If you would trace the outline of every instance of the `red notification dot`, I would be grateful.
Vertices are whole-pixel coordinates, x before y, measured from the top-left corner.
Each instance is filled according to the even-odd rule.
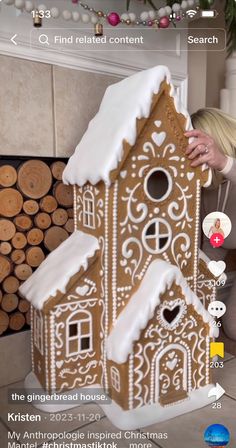
[[[218,247],[222,246],[224,242],[224,238],[222,234],[218,233],[214,233],[210,238],[210,242],[212,246],[217,248]]]

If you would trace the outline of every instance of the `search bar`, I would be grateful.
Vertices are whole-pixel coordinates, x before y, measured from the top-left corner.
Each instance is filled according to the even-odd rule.
[[[54,29],[46,29],[40,35],[38,30],[32,30],[30,36],[30,42],[32,47],[39,47],[47,51],[52,51],[56,49],[62,52],[103,51],[130,51],[175,52],[175,54],[186,51],[201,51],[205,49],[208,51],[223,51],[226,46],[226,33],[224,29],[217,28],[189,29],[185,28],[161,29],[120,28],[114,29],[108,28],[104,29],[104,35],[98,37],[91,34],[91,29],[79,28],[73,29]]]

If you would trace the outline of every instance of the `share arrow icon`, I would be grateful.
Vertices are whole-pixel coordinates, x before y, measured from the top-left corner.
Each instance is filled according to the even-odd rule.
[[[210,390],[208,394],[208,398],[216,396],[214,397],[216,397],[216,401],[220,399],[225,393],[225,390],[217,383],[216,382],[216,386],[211,389]]]

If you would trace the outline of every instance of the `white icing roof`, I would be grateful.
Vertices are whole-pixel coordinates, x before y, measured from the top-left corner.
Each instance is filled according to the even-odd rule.
[[[67,285],[72,276],[79,272],[82,267],[86,270],[88,266],[88,261],[95,253],[99,249],[99,245],[98,241],[95,237],[80,231],[76,231],[46,258],[35,272],[23,283],[19,289],[20,293],[36,308],[42,310],[44,303],[52,296],[56,296],[58,290],[59,291],[65,294]]]
[[[127,305],[121,313],[107,340],[107,354],[108,358],[119,364],[126,362],[128,356],[132,351],[133,343],[139,340],[141,331],[145,329],[150,319],[153,317],[155,309],[160,302],[160,296],[171,286],[174,281],[180,286],[184,295],[188,305],[192,304],[199,315],[201,315],[204,321],[210,324],[210,337],[218,337],[219,329],[213,326],[213,319],[197,297],[189,287],[181,272],[177,266],[172,265],[162,260],[154,260],[150,265],[143,279],[139,288],[134,294]]]
[[[119,82],[108,87],[102,101],[98,112],[89,124],[88,128],[73,154],[69,160],[63,174],[63,183],[75,185],[83,186],[87,181],[94,185],[101,180],[110,185],[110,171],[116,169],[123,156],[123,140],[126,140],[131,146],[135,144],[137,135],[136,122],[136,118],[149,118],[153,95],[158,93],[160,88],[161,83],[165,80],[169,85],[171,82],[171,77],[168,68],[164,66],[156,66],[156,67],[140,72]],[[175,109],[186,117],[186,130],[192,129],[190,118],[188,113],[180,103],[175,93],[173,85],[171,85],[170,95],[174,98]]]

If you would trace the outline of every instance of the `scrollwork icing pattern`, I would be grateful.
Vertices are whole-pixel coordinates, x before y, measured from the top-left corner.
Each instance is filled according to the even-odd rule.
[[[124,267],[125,273],[130,275],[131,276],[132,284],[134,284],[135,280],[135,278],[139,276],[136,274],[141,262],[143,258],[143,247],[141,243],[137,238],[131,237],[130,237],[123,243],[122,248],[122,254],[124,258],[120,261],[120,265]],[[132,245],[134,245],[136,249],[136,253],[138,250],[138,256],[134,257],[134,250],[130,248],[129,249],[127,248]],[[130,259],[130,263],[131,264],[127,265],[127,260]]]
[[[174,201],[169,204],[168,209],[168,213],[170,217],[173,221],[178,221],[175,225],[183,230],[186,226],[186,225],[190,228],[192,227],[190,223],[194,220],[193,219],[189,217],[188,208],[188,200],[191,200],[193,196],[192,194],[186,194],[189,190],[189,186],[188,185],[184,188],[182,188],[180,184],[177,182],[175,184],[177,188],[178,188],[180,192],[180,196],[178,198],[177,196],[177,201]],[[182,211],[181,208],[181,202],[183,203],[182,207]]]
[[[183,270],[187,265],[192,255],[191,244],[192,244],[188,234],[188,230],[194,228],[194,217],[189,214],[189,205],[193,198],[189,185],[184,187],[178,180],[180,165],[184,168],[185,161],[185,157],[181,158],[177,153],[175,144],[169,142],[165,144],[166,135],[162,128],[162,121],[156,120],[154,125],[158,128],[158,132],[154,132],[149,140],[144,143],[142,148],[143,154],[138,155],[135,162],[137,175],[133,174],[134,181],[132,187],[125,187],[126,194],[120,198],[126,205],[126,213],[120,222],[121,233],[123,242],[121,266],[123,268],[126,275],[130,276],[133,284],[139,280],[139,275],[143,266],[143,251],[147,250],[141,247],[138,241],[141,241],[140,230],[148,222],[150,210],[153,216],[152,207],[148,206],[144,201],[140,201],[140,190],[143,189],[144,177],[150,168],[153,168],[153,161],[158,159],[158,166],[162,166],[162,159],[164,167],[169,160],[168,168],[171,174],[175,179],[174,185],[179,192],[176,199],[172,200],[167,206],[165,219],[171,226],[176,228],[179,232],[172,241],[172,243],[167,249],[170,262],[178,265]],[[131,243],[130,236],[132,234],[132,243],[136,245],[137,250],[132,253],[125,248]],[[159,215],[163,212],[162,208],[152,204],[155,209],[155,216]],[[181,237],[183,241],[180,241]]]

